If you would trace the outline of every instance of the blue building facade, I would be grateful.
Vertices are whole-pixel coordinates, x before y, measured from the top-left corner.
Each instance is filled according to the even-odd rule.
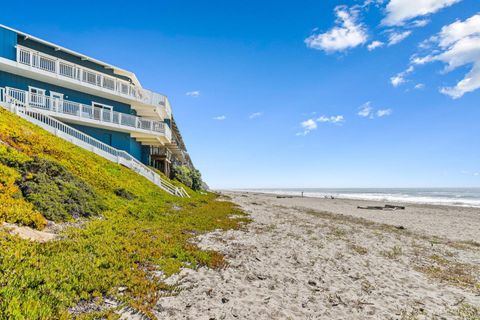
[[[186,151],[178,128],[172,124],[173,120],[168,99],[163,95],[144,89],[133,73],[116,67],[5,26],[0,26],[0,88],[3,92],[20,100],[30,107],[39,109],[94,138],[117,149],[124,150],[145,164],[159,167],[165,171],[169,171],[172,162],[182,163],[190,159],[185,157]]]

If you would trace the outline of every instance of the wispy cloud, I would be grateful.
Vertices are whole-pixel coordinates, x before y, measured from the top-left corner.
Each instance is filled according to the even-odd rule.
[[[391,84],[395,87],[397,87],[405,82],[405,81],[404,77],[400,74],[397,74],[397,75],[390,78],[390,80]]]
[[[383,117],[388,116],[392,114],[393,110],[389,108],[385,109],[379,109],[375,111],[375,108],[373,108],[370,101],[368,101],[362,105],[357,113],[358,116],[366,118],[373,119],[376,117],[380,118]]]
[[[480,12],[463,21],[459,20],[449,25],[444,26],[438,34],[429,39],[429,43],[433,44],[433,47],[428,55],[422,57],[414,56],[411,60],[411,64],[420,65],[436,61],[442,62],[446,64],[443,72],[447,73],[463,66],[472,66],[469,72],[465,75],[463,79],[457,82],[454,86],[441,88],[440,92],[456,99],[461,97],[466,93],[474,91],[480,88]],[[425,43],[421,43],[426,47]]]
[[[318,122],[323,123],[332,123],[336,124],[343,123],[345,120],[343,115],[339,115],[335,116],[331,116],[329,117],[325,116],[321,116],[315,120]]]
[[[381,109],[376,112],[377,117],[383,117],[388,116],[392,114],[392,109]]]
[[[425,88],[425,85],[423,83],[419,83],[415,85],[414,89],[420,90]]]
[[[191,92],[186,92],[186,95],[192,97],[196,98],[200,96],[200,91],[189,91]]]
[[[429,24],[430,22],[430,20],[428,19],[417,19],[419,20],[412,21],[411,25],[413,26],[411,27],[423,27]]]
[[[343,5],[335,7],[336,22],[336,26],[323,33],[315,33],[304,40],[307,46],[307,47],[324,51],[328,53],[345,50],[356,47],[365,43],[368,37],[365,26],[359,22],[358,15],[358,10]]]
[[[409,31],[397,32],[398,31],[393,31],[389,33],[388,40],[388,46],[391,46],[396,44],[402,41],[408,37],[413,32]]]
[[[361,106],[359,111],[358,111],[357,115],[361,117],[369,117],[369,118],[373,117],[372,114],[373,109],[371,106],[371,101],[367,102]]]
[[[414,67],[413,66],[409,66],[407,69],[390,78],[390,83],[391,81],[392,86],[397,87],[406,82],[405,76],[406,78],[406,76],[414,71]]]
[[[322,115],[316,119],[311,118],[302,122],[301,122],[300,126],[302,127],[303,131],[296,134],[298,136],[304,136],[311,132],[312,131],[318,128],[318,123],[330,123],[339,125],[346,121],[343,115],[330,116],[326,116]]]
[[[221,121],[226,120],[226,116],[224,115],[219,115],[221,116],[217,116],[213,118],[214,120]]]
[[[473,171],[463,170],[462,169],[461,174],[466,175],[477,177],[480,177],[480,172],[476,171]]]
[[[407,21],[414,18],[426,16],[436,12],[444,8],[452,5],[461,1],[462,0],[389,0],[386,8],[387,16],[382,20],[382,24],[391,26],[398,25],[403,25]]]
[[[263,112],[257,112],[253,113],[249,115],[249,119],[253,119],[261,117],[263,114]]]
[[[312,131],[313,130],[317,129],[317,124],[314,119],[309,119],[304,121],[300,124],[304,131],[297,133],[297,136],[302,135],[306,135]]]
[[[384,46],[384,42],[379,41],[375,40],[376,41],[372,41],[367,47],[368,50],[371,51],[381,47]]]

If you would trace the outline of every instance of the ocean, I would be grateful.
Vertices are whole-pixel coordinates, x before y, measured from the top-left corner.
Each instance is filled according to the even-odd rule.
[[[346,199],[352,199],[371,200],[395,202],[447,205],[470,207],[480,207],[480,188],[304,188],[293,188],[275,189],[250,189],[244,191],[251,191],[267,193],[300,196],[303,190],[305,197],[317,197],[321,198],[328,197],[332,197]]]

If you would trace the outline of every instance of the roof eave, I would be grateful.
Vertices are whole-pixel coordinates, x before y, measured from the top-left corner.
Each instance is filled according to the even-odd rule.
[[[124,76],[129,77],[136,86],[142,88],[140,83],[135,74],[131,72],[117,67],[99,60],[90,57],[72,50],[63,47],[45,40],[39,38],[18,30],[9,27],[4,25],[0,24],[0,27],[9,30],[27,38],[31,39],[35,41],[51,47],[58,51],[62,51],[69,54],[76,56],[84,60],[90,61],[100,65],[107,69],[112,69],[116,74]]]

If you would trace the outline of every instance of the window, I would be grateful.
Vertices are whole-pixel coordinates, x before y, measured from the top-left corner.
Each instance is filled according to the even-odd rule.
[[[112,122],[113,116],[112,106],[107,105],[95,102],[92,102],[93,112],[93,118],[96,120],[104,121],[108,122]]]
[[[102,104],[103,103],[92,102],[92,106],[95,108],[97,108],[111,110],[113,109],[113,107],[108,105]]]
[[[31,106],[45,108],[45,107],[49,108],[46,106],[45,91],[46,90],[34,87],[29,86],[29,101],[31,105]]]
[[[45,95],[45,92],[46,90],[34,87],[29,86],[29,92],[32,94],[41,95]]]
[[[52,91],[50,91],[50,95],[52,99],[56,99],[63,100],[64,96],[64,94]]]

